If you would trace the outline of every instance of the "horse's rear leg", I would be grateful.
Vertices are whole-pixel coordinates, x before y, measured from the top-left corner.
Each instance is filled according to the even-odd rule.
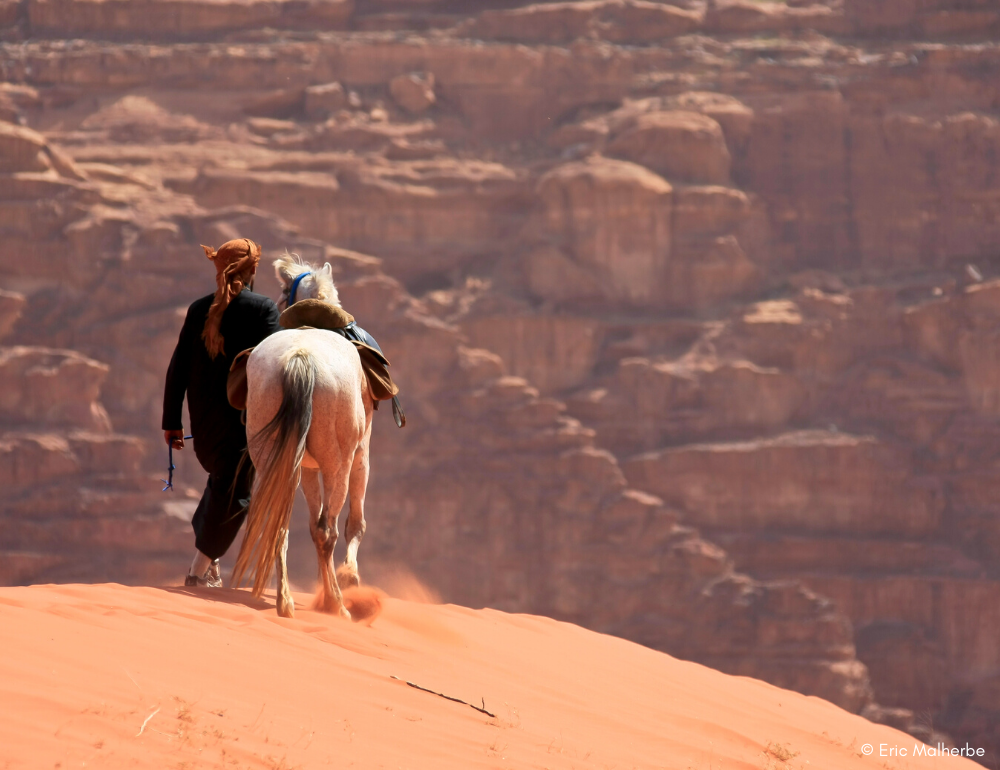
[[[280,617],[289,618],[294,617],[294,601],[289,588],[287,569],[288,532],[286,528],[277,542],[275,557],[277,580],[277,612]]]
[[[308,510],[310,533],[317,551],[319,580],[323,583],[324,562],[322,546],[328,537],[327,533],[320,531],[320,523],[323,512],[323,502],[319,470],[314,468],[302,468],[300,484],[307,504]],[[326,526],[325,519],[322,526]],[[319,609],[326,609],[323,605]],[[336,520],[333,527],[336,528]],[[336,538],[336,531],[333,536]]]
[[[343,567],[338,571],[337,576],[341,588],[360,585],[360,579],[357,561],[358,550],[366,529],[366,523],[364,513],[364,505],[369,474],[368,435],[356,452],[350,475],[349,486],[350,509],[346,524],[347,554]]]
[[[323,478],[323,497],[319,492],[319,475],[317,471],[304,469],[302,483],[310,509],[310,530],[317,553],[323,596],[320,609],[326,612],[337,613],[349,619],[350,614],[344,607],[340,588],[335,577],[333,559],[334,550],[338,537],[338,527],[337,518],[347,496],[347,481],[346,474],[324,473]]]

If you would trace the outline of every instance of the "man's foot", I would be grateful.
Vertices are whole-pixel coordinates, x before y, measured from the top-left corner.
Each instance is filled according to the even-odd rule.
[[[215,559],[211,564],[204,577],[199,578],[195,575],[188,574],[185,579],[184,587],[196,587],[219,588],[223,588],[223,582],[221,576],[221,569],[219,560]]]
[[[205,577],[207,587],[214,588],[223,588],[223,583],[221,575],[220,559],[214,559]]]

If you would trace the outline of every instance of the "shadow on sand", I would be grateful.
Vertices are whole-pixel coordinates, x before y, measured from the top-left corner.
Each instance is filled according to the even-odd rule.
[[[254,610],[276,612],[276,599],[274,594],[265,594],[265,598],[256,599],[248,590],[225,588],[181,587],[157,587],[157,589],[169,593],[194,597],[204,600],[233,605],[241,605]],[[380,589],[368,586],[346,588],[343,593],[344,606],[349,610],[354,622],[370,625],[382,611],[385,595]],[[303,597],[297,597],[297,602],[300,609],[323,612],[316,606],[316,597],[311,601],[303,601]]]
[[[241,605],[254,610],[275,610],[275,603],[272,596],[270,600],[263,598],[254,598],[249,591],[231,588],[180,587],[157,587],[158,589],[168,593],[190,596],[205,600],[233,605]]]

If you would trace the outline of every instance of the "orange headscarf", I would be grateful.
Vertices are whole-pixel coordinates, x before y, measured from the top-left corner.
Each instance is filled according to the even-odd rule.
[[[248,285],[254,274],[260,259],[261,247],[250,239],[235,239],[225,243],[217,251],[207,246],[202,245],[208,259],[213,260],[217,271],[216,279],[217,287],[202,334],[202,338],[211,357],[214,358],[224,351],[224,339],[220,332],[221,319],[230,302]]]

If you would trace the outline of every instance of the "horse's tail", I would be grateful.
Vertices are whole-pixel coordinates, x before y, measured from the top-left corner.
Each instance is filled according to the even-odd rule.
[[[270,581],[277,547],[288,530],[295,494],[301,478],[301,466],[312,417],[312,405],[316,374],[315,361],[309,351],[300,347],[291,350],[283,356],[284,364],[282,374],[283,399],[276,415],[252,440],[269,448],[256,469],[256,481],[248,510],[245,533],[233,573],[232,584],[238,588],[247,572],[253,575],[253,596],[260,597]]]

